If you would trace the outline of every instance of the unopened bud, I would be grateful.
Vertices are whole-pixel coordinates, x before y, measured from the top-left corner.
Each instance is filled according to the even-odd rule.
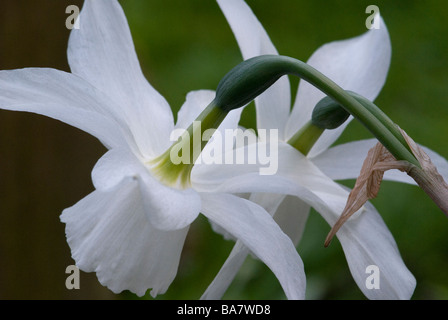
[[[287,63],[291,63],[292,58],[275,55],[263,55],[246,60],[239,64],[226,74],[219,83],[216,92],[215,104],[227,112],[234,109],[241,107],[249,103],[273,84],[282,76],[290,72],[290,67]]]
[[[341,105],[336,102],[331,98],[327,96],[319,101],[313,111],[312,116],[312,123],[316,126],[323,129],[335,129],[341,125],[347,120],[350,115]]]

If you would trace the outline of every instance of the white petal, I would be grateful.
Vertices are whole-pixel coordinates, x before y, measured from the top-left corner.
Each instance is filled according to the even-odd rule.
[[[293,242],[296,247],[301,239],[304,231],[309,214],[310,210],[310,205],[306,203],[297,197],[293,196],[286,196],[281,203],[277,209],[274,216],[274,220],[278,223],[282,230],[290,237]]]
[[[98,160],[92,171],[92,180],[96,189],[102,191],[107,191],[116,187],[125,178],[136,179],[138,175],[146,174],[146,170],[141,163],[128,149],[121,148],[119,149],[111,149]]]
[[[211,90],[199,90],[187,93],[186,100],[179,110],[177,116],[177,121],[174,129],[187,129],[192,123],[209,104],[215,97],[215,92]]]
[[[249,200],[263,207],[267,212],[271,214],[280,227],[291,239],[296,247],[297,246],[302,236],[310,210],[310,206],[295,196],[290,196],[282,194],[258,193],[254,193],[250,195]]]
[[[108,147],[122,146],[131,143],[127,129],[116,115],[108,111],[107,107],[114,104],[87,82],[72,74],[53,69],[39,68],[29,68],[25,69],[0,71],[0,85],[1,89],[0,100],[0,108],[10,110],[31,112],[47,116],[64,122],[89,133],[96,137]]]
[[[371,139],[365,140],[351,142],[339,145],[328,149],[315,157],[312,158],[313,163],[325,174],[334,180],[353,179],[359,175],[363,162],[367,155],[368,150],[372,148],[377,143],[377,139]]]
[[[211,224],[214,231],[222,235],[227,240],[237,241],[229,256],[221,269],[213,281],[207,289],[202,298],[211,299],[220,299],[232,282],[242,264],[246,258],[250,251],[240,240],[236,239],[224,229],[217,225],[211,221]],[[261,206],[273,217],[276,211],[286,196],[279,194],[256,193],[256,194],[248,194],[248,200]]]
[[[368,203],[365,206],[366,210],[360,218],[349,221],[338,234],[338,238],[342,245],[351,272],[356,282],[363,293],[370,299],[410,299],[414,291],[416,284],[416,280],[404,264],[401,258],[399,251],[393,238],[380,216],[372,205]],[[370,288],[365,284],[369,282],[367,270],[368,266],[374,266],[378,267],[379,275],[379,289]]]
[[[282,202],[285,198],[285,195],[281,194],[259,193],[254,193],[250,195],[248,200],[257,204],[264,208],[271,216],[275,216],[274,215]]]
[[[344,89],[353,91],[373,101],[379,93],[385,82],[390,63],[391,53],[391,46],[388,32],[385,23],[381,20],[380,29],[372,29],[360,36],[346,40],[329,43],[319,48],[310,58],[307,63],[334,81]],[[299,87],[295,103],[287,125],[287,138],[291,137],[304,124],[311,118],[311,113],[318,101],[325,96],[322,92],[305,81],[301,81]],[[327,130],[310,152],[310,156],[315,155],[329,147],[339,136],[343,128],[332,130]]]
[[[125,181],[114,189],[107,192],[95,191],[80,201],[72,207],[65,209],[60,220],[66,224],[66,231],[67,239],[71,249],[73,258],[80,269],[87,272],[96,272],[100,282],[116,293],[126,290],[130,290],[140,296],[144,295],[148,288],[152,288],[151,294],[155,296],[165,292],[176,275],[181,252],[188,228],[180,230],[165,232],[153,228],[146,217],[136,181]]]
[[[303,233],[310,207],[299,199],[297,197],[274,194],[252,194],[249,200],[262,206],[267,212],[274,216],[274,220],[278,223],[281,228],[291,239],[294,245],[297,245]],[[221,299],[224,294],[234,279],[250,251],[239,239],[232,250],[229,256],[220,270],[201,298],[202,299]]]
[[[198,193],[191,189],[179,190],[165,185],[151,175],[150,171],[129,151],[125,149],[113,149],[108,152],[97,162],[92,173],[92,179],[96,188],[103,191],[107,191],[114,187],[126,178],[136,180],[138,180],[143,204],[148,218],[155,228],[163,230],[172,230],[181,229],[187,226],[196,219],[200,211],[201,203]]]
[[[284,143],[279,143],[277,150],[273,147],[270,154],[272,164],[279,169],[275,175],[260,175],[260,167],[266,167],[260,164],[259,150],[265,146],[264,141],[253,144],[231,150],[233,154],[242,154],[247,155],[244,162],[245,163],[223,164],[195,165],[192,170],[191,181],[194,189],[200,192],[221,192],[242,193],[261,192],[287,194],[296,187],[296,183],[291,180],[285,180],[282,176],[290,174],[299,175],[298,171],[308,175],[306,169],[302,169],[299,163],[304,157],[296,150],[290,146]],[[254,162],[248,163],[249,154]],[[285,172],[280,174],[278,172]]]
[[[278,54],[267,33],[252,11],[244,1],[240,0],[217,0],[235,36],[242,53],[244,60],[257,56],[267,54]],[[288,78],[286,76],[281,78],[263,94],[256,98],[257,118],[257,129],[275,129],[284,128],[290,111],[290,87]],[[284,131],[280,129],[279,138],[283,140]]]
[[[68,56],[71,71],[90,82],[94,86],[108,95],[118,108],[115,112],[120,112],[133,133],[142,153],[146,156],[156,156],[163,152],[169,145],[169,135],[173,128],[173,115],[167,102],[147,81],[142,73],[135,50],[128,24],[122,9],[117,0],[86,0],[80,15],[80,28],[72,30],[69,41]]]
[[[261,260],[273,271],[283,288],[288,299],[304,299],[305,293],[305,276],[302,262],[290,239],[285,235],[267,212],[257,205],[247,200],[228,194],[213,194],[201,194],[203,202],[202,212],[205,216],[225,229],[239,239]]]
[[[148,174],[139,176],[140,188],[146,213],[147,213],[150,221],[156,228],[163,230],[173,230],[185,228],[195,220],[199,214],[201,209],[201,200],[199,195],[195,190],[191,189],[180,190],[166,186],[161,183]]]

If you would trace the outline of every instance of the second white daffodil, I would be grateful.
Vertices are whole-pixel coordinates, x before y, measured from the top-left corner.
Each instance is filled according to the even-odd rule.
[[[307,82],[301,81],[293,108],[290,112],[290,91],[288,77],[282,77],[255,100],[257,116],[257,128],[279,129],[279,136],[283,141],[279,147],[279,171],[274,178],[257,176],[255,167],[247,166],[238,170],[238,175],[245,175],[247,184],[259,182],[259,194],[252,194],[250,198],[268,210],[296,244],[300,239],[311,207],[317,210],[331,226],[337,221],[345,206],[349,192],[332,180],[357,178],[368,149],[375,145],[375,140],[360,141],[329,148],[337,139],[352,118],[337,129],[325,131],[305,156],[287,143],[291,137],[310,121],[313,108],[326,95]],[[351,272],[359,288],[369,299],[408,299],[412,296],[416,283],[415,279],[403,262],[394,239],[375,208],[367,203],[360,212],[361,218],[353,217],[336,234],[342,246]],[[358,37],[324,45],[313,54],[307,63],[331,79],[344,89],[353,91],[371,100],[375,99],[384,84],[389,67],[391,54],[390,40],[386,26],[381,18],[379,29],[373,29]],[[278,54],[264,29],[244,0],[217,0],[235,36],[245,60],[259,55]],[[222,296],[249,252],[238,242],[229,258],[202,298],[217,298]],[[366,268],[370,265],[376,265],[381,271],[381,286],[377,291],[366,287]],[[448,162],[433,152],[428,151],[443,175],[448,176]],[[212,172],[228,180],[228,174],[224,168],[199,167],[195,169]],[[385,174],[385,179],[413,183],[408,177],[394,174]],[[234,187],[231,182],[224,183],[215,185],[215,191],[223,191]],[[245,185],[238,183],[239,192],[249,192]],[[291,184],[284,183],[283,178]],[[200,188],[199,181],[195,187]]]

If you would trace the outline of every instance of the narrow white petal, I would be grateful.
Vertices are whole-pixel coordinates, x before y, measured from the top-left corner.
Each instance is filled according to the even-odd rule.
[[[240,196],[250,201],[255,203],[260,206],[272,216],[274,217],[274,220],[278,222],[275,218],[274,214],[275,215],[279,207],[282,203],[286,196],[284,194],[257,193],[247,194],[247,196]],[[211,222],[212,227],[215,232],[220,234],[227,240],[231,240],[236,241],[236,239],[224,229]],[[291,234],[285,233],[289,236]],[[283,232],[284,231],[282,227]]]
[[[211,221],[212,226],[214,231],[223,235],[225,239],[232,239],[236,242],[229,256],[214,279],[205,292],[202,297],[202,299],[221,299],[224,294],[234,279],[250,251],[240,240],[236,239],[224,229],[216,225]],[[261,194],[251,194],[249,197],[249,201],[256,203],[273,216],[285,196],[280,194]]]
[[[277,209],[274,216],[274,220],[278,223],[282,230],[290,237],[293,242],[296,247],[302,238],[303,233],[307,222],[310,210],[310,205],[303,201],[299,198],[294,196],[286,196],[281,203]]]
[[[351,272],[358,286],[367,298],[371,299],[377,299],[381,300],[390,299],[411,299],[416,285],[416,281],[414,277],[404,264],[394,239],[381,217],[370,203],[365,203],[366,210],[360,218],[349,221],[342,227],[346,230],[340,230],[337,236],[342,245]],[[371,273],[367,271],[369,266],[374,266],[378,267],[379,283],[379,288],[373,288],[369,286],[370,282],[369,277]]]
[[[187,129],[192,123],[208,105],[212,102],[215,97],[215,92],[211,90],[199,90],[187,93],[186,100],[179,110],[177,116],[177,121],[174,129]]]
[[[249,200],[262,206],[267,212],[274,216],[274,219],[285,233],[290,237],[294,245],[297,245],[302,235],[308,216],[310,207],[305,203],[296,197],[276,194],[269,194],[262,193],[258,194],[252,194]],[[238,239],[229,256],[220,270],[201,298],[202,299],[221,299],[224,294],[234,279],[250,251],[239,239]]]
[[[373,101],[379,93],[385,82],[391,60],[391,46],[388,32],[385,23],[381,20],[380,29],[372,29],[360,36],[346,40],[328,43],[318,49],[310,58],[307,63],[315,68],[334,81],[344,89],[356,92]],[[310,119],[312,111],[319,100],[325,95],[319,90],[305,81],[301,81],[299,87],[295,103],[290,117],[287,124],[287,138],[291,137],[298,129]],[[332,130],[327,130],[311,151],[309,155],[315,155],[329,147],[339,136],[344,128]]]
[[[235,36],[241,51],[244,60],[257,56],[267,54],[278,54],[268,35],[259,21],[247,4],[242,0],[218,0],[218,3],[226,18]],[[285,76],[280,79],[264,93],[256,98],[257,118],[257,129],[275,129],[284,128],[290,111],[291,98],[290,93],[290,86],[288,78]],[[280,130],[279,134],[279,138],[283,140],[284,130]]]
[[[212,221],[228,231],[241,241],[261,260],[273,271],[283,288],[288,299],[304,299],[305,293],[305,276],[302,262],[290,239],[285,235],[267,212],[259,206],[247,200],[228,194],[201,194],[203,202],[202,213]]]
[[[359,176],[362,164],[366,157],[369,150],[377,143],[377,139],[375,139],[356,141],[343,144],[330,148],[318,155],[312,158],[313,163],[325,174],[333,180],[354,179]]]
[[[0,101],[0,108],[10,110],[31,112],[47,116],[64,122],[80,129],[98,138],[107,148],[132,144],[129,133],[120,118],[106,108],[114,103],[85,81],[80,78],[69,73],[53,69],[39,68],[21,69],[0,71],[0,86],[1,90]]]
[[[80,15],[80,28],[72,30],[69,41],[68,56],[71,72],[85,79],[108,96],[116,103],[110,107],[117,106],[117,110],[127,122],[144,156],[156,156],[165,150],[169,145],[169,135],[173,128],[173,115],[167,102],[146,80],[141,70],[125,15],[117,0],[86,0]]]
[[[296,247],[297,246],[302,236],[310,210],[310,206],[297,197],[283,194],[259,193],[252,193],[249,198],[249,200],[263,207],[267,212],[271,214],[280,227],[291,239]]]
[[[66,223],[66,234],[73,258],[80,269],[86,272],[96,272],[100,282],[114,292],[118,293],[124,290],[129,290],[140,296],[144,295],[148,288],[152,288],[151,295],[155,296],[165,292],[176,275],[181,252],[188,228],[168,232],[155,229],[149,222],[144,210],[137,182],[127,180],[108,192],[95,191],[80,201],[72,207],[65,209],[61,216],[61,221]]]

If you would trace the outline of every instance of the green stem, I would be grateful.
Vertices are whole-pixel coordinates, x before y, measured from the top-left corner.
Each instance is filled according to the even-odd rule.
[[[222,122],[227,115],[229,113],[216,105],[215,101],[212,101],[201,113],[196,119],[189,127],[187,131],[190,137],[202,137],[203,133],[207,130],[216,130]],[[191,150],[193,150],[191,157],[190,163],[194,164],[203,149],[208,142],[208,140],[201,139],[201,143],[199,144],[195,141],[191,140]],[[201,126],[195,125],[195,122],[200,125]]]
[[[299,151],[304,155],[307,155],[313,146],[319,138],[325,129],[320,128],[316,126],[309,121],[286,142]]]
[[[395,125],[391,128],[390,124],[391,120],[381,112],[372,113],[372,108],[366,108],[365,104],[361,103],[353,97],[331,80],[310,66],[300,61],[289,58],[284,62],[292,67],[292,73],[311,83],[336,101],[358,120],[394,155],[397,160],[405,160],[414,164],[420,167],[419,163],[414,156],[402,141],[393,132],[397,130]]]
[[[392,121],[383,113],[366,107],[356,99],[330,79],[315,69],[303,62],[289,57],[274,55],[265,55],[246,60],[227,74],[221,81],[217,88],[216,103],[225,110],[235,109],[249,102],[269,87],[283,75],[290,74],[298,76],[316,87],[339,104],[365,126],[394,156],[398,160],[405,160],[419,167],[421,166],[409,149],[397,135],[398,127],[390,125]]]
[[[397,125],[379,108],[372,102],[366,98],[356,93],[352,92],[347,92],[351,95],[379,120],[383,123],[386,128],[409,150],[409,152],[413,154],[408,144],[403,136],[400,131]]]

